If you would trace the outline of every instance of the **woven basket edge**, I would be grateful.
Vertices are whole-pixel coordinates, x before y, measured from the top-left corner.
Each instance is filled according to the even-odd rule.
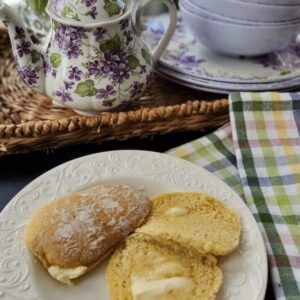
[[[202,100],[189,100],[181,104],[153,107],[143,107],[137,110],[124,111],[118,112],[105,112],[96,117],[76,116],[52,121],[48,120],[30,121],[25,123],[17,124],[0,125],[0,138],[29,137],[39,135],[52,134],[62,132],[75,131],[84,128],[99,128],[105,126],[114,127],[118,125],[125,125],[126,123],[145,122],[152,122],[162,120],[166,121],[174,117],[188,117],[194,115],[214,115],[227,111],[229,105],[227,99],[219,99],[210,101]]]
[[[197,121],[192,117],[190,117],[190,121],[186,120],[185,127],[180,124],[174,124],[163,129],[158,127],[154,128],[148,125],[148,127],[136,129],[129,134],[125,135],[118,131],[116,135],[111,135],[109,128],[99,130],[95,129],[91,130],[89,135],[85,134],[88,129],[82,129],[81,133],[73,132],[66,132],[62,134],[47,136],[46,135],[27,138],[18,138],[2,140],[0,138],[0,157],[6,155],[19,153],[23,153],[40,150],[50,150],[79,143],[82,144],[86,144],[95,142],[100,143],[107,141],[119,140],[121,141],[136,137],[143,138],[155,135],[163,135],[171,133],[187,131],[199,131],[211,128],[216,128],[223,125],[229,121],[229,117],[228,114],[219,114],[221,115],[215,116],[213,120],[209,120],[211,116],[197,116],[201,118]],[[70,135],[76,135],[76,139],[67,137]]]

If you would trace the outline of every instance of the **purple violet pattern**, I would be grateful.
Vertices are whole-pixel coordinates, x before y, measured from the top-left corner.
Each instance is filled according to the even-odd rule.
[[[104,107],[112,107],[113,103],[113,101],[109,100],[104,100],[102,103]]]
[[[110,96],[115,96],[117,94],[112,85],[107,85],[106,88],[99,89],[97,92],[97,94],[96,98],[101,99],[108,100]]]
[[[96,76],[109,75],[111,79],[119,83],[123,83],[125,79],[129,79],[130,75],[130,69],[128,65],[127,54],[124,50],[120,50],[120,52],[115,54],[105,53],[103,56],[103,60],[95,60],[89,63],[88,67],[89,75]]]
[[[16,41],[16,52],[14,53],[16,58],[17,68],[20,76],[23,80],[26,83],[31,87],[39,89],[40,87],[39,83],[41,72],[43,76],[47,70],[46,66],[47,66],[43,57],[37,53],[36,49],[32,49],[33,47],[31,41],[27,39],[25,31],[22,27],[15,26],[15,34],[14,38]],[[35,56],[35,60],[32,59],[33,56]]]
[[[56,29],[55,36],[55,40],[57,41],[58,45],[59,48],[63,48],[64,42],[64,38],[66,30],[66,26],[62,25],[61,24],[57,30]]]
[[[261,56],[254,61],[259,64],[266,68],[271,68],[276,71],[280,71],[284,74],[283,75],[289,72],[289,70],[294,69],[300,68],[300,44],[296,42],[290,44],[289,49],[285,49],[276,53],[272,53],[265,55]],[[285,55],[282,53],[285,52]],[[284,56],[289,56],[287,57]]]
[[[37,71],[35,69],[31,69],[29,66],[28,68],[21,70],[23,69],[19,69],[19,73],[21,77],[28,85],[33,86],[37,83],[38,78]]]
[[[79,46],[75,44],[70,44],[69,48],[68,48],[66,53],[69,59],[74,58],[78,58],[79,52]]]
[[[53,69],[51,73],[52,77],[55,78],[56,78],[57,74],[57,70]]]
[[[59,48],[62,49],[63,53],[67,55],[69,59],[74,58],[78,58],[81,44],[86,32],[86,29],[78,27],[74,27],[70,26],[60,25],[60,27],[56,30],[55,35],[55,40],[57,41],[58,45]]]
[[[130,18],[116,24],[118,28],[111,31],[101,27],[93,29],[88,29],[78,28],[70,26],[60,25],[54,31],[54,41],[48,54],[49,60],[46,68],[49,75],[62,82],[58,83],[59,88],[53,91],[53,95],[62,102],[77,101],[78,97],[98,99],[102,106],[110,108],[124,102],[128,103],[131,98],[136,98],[142,93],[146,86],[145,81],[150,77],[150,66],[146,64],[145,51],[137,41],[137,37],[133,32],[131,28],[131,23]],[[68,60],[68,66],[66,72],[64,68],[63,60]],[[82,4],[89,3],[92,7],[92,2],[81,0]],[[62,81],[60,74],[66,74]]]
[[[121,25],[120,28],[122,30],[126,29],[129,25],[129,19],[125,19],[123,20],[122,20],[118,23]]]
[[[97,0],[81,0],[81,3],[86,5],[86,7],[90,7],[91,6],[97,2]]]
[[[24,39],[26,38],[25,31],[23,28],[16,26],[15,29],[16,34],[16,38],[14,39]]]
[[[96,7],[92,7],[91,10],[86,13],[86,15],[90,15],[93,20],[95,20],[97,15],[98,15],[97,8]]]
[[[77,81],[81,80],[81,75],[84,73],[77,67],[71,67],[71,69],[69,71],[69,79]]]
[[[69,82],[65,82],[65,89],[68,90],[73,88],[75,84],[75,82],[71,82],[73,81]]]
[[[51,71],[51,66],[49,62],[45,61],[44,60],[44,65],[43,65],[45,73],[50,73]]]
[[[130,92],[132,98],[134,98],[138,96],[142,93],[144,86],[144,84],[136,81],[133,83],[133,87]]]
[[[112,71],[116,68],[117,68],[119,62],[120,64],[120,56],[106,53],[105,55],[104,53],[104,58],[102,70],[104,74],[108,74],[110,72],[114,72]]]
[[[182,63],[186,65],[188,69],[196,67],[200,65],[200,64],[205,62],[205,60],[203,59],[196,59],[196,57],[191,55],[186,55],[188,56],[182,56],[180,59],[180,63]]]
[[[100,76],[103,74],[102,69],[102,67],[99,60],[93,60],[95,61],[89,62],[88,72],[89,70],[89,75]]]
[[[94,37],[95,37],[95,41],[98,41],[96,42],[100,41],[103,37],[104,39],[104,37],[107,32],[107,30],[103,28],[99,27],[101,28],[97,28],[93,33]]]
[[[128,61],[127,59],[127,55],[125,51],[121,50],[118,54],[113,55],[109,54],[107,55],[106,53],[104,56],[105,61],[104,62],[104,68],[109,68],[110,71],[113,72],[117,69],[120,64],[122,64],[127,65]]]
[[[59,97],[60,98],[62,102],[66,102],[70,101],[72,102],[73,100],[71,96],[71,93],[67,91],[65,87],[60,87],[58,91],[56,91],[55,95]]]
[[[16,46],[19,57],[22,57],[31,53],[30,49],[31,45],[32,44],[28,41],[23,40],[22,39],[21,44],[17,44]]]
[[[129,67],[125,64],[124,63],[120,63],[115,69],[114,67],[112,78],[114,80],[121,84],[122,83],[126,80],[124,79],[129,79],[130,75],[130,71]]]
[[[108,100],[104,100],[102,103],[104,107],[112,107],[113,104],[112,101]]]

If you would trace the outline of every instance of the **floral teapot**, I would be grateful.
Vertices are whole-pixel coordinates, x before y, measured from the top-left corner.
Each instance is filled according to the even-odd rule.
[[[0,0],[0,15],[8,29],[19,73],[23,80],[36,91],[49,95],[55,103],[71,108],[80,114],[87,115],[96,115],[101,111],[111,109],[136,98],[141,95],[150,79],[153,67],[166,47],[174,32],[176,26],[177,10],[172,0],[160,0],[169,8],[170,18],[169,26],[152,55],[141,40],[141,35],[145,27],[142,20],[145,8],[150,2],[158,0],[139,0],[135,6],[132,0],[125,1],[125,10],[121,16],[103,21],[90,22],[73,19],[63,18],[54,12],[55,0],[48,2],[47,10],[52,22],[52,27],[43,47],[36,46],[31,40],[28,33],[12,10]],[[97,0],[85,1],[81,0],[82,3],[101,1]],[[108,0],[112,3],[116,0]]]

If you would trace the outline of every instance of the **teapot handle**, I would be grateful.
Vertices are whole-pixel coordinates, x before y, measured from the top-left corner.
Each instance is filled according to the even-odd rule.
[[[153,1],[160,1],[164,3],[167,7],[169,11],[170,19],[168,27],[165,32],[160,41],[154,50],[152,54],[153,63],[155,64],[158,60],[167,46],[169,42],[173,35],[176,28],[177,16],[177,10],[176,6],[172,0],[139,0],[136,6],[134,14],[134,25],[136,32],[140,37],[142,33],[147,28],[143,21],[143,16],[146,6]]]

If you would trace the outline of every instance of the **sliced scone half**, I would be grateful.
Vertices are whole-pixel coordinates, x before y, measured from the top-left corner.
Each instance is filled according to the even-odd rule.
[[[171,240],[176,242],[187,248],[193,248],[203,254],[209,253],[218,256],[222,256],[227,255],[236,249],[239,243],[241,230],[241,224],[239,215],[235,210],[230,208],[224,203],[208,195],[200,193],[181,192],[179,193],[171,193],[162,195],[155,198],[151,201],[152,205],[151,213],[149,215],[148,219],[143,226],[137,229],[137,232],[149,234],[165,240]]]
[[[178,244],[173,242],[160,240],[145,234],[134,234],[127,238],[125,242],[117,248],[112,257],[106,272],[106,278],[108,283],[110,294],[112,300],[156,300],[160,299],[167,300],[210,300],[215,299],[217,293],[222,283],[222,273],[220,269],[217,265],[217,261],[215,257],[211,255],[201,255],[196,251],[183,248]]]

